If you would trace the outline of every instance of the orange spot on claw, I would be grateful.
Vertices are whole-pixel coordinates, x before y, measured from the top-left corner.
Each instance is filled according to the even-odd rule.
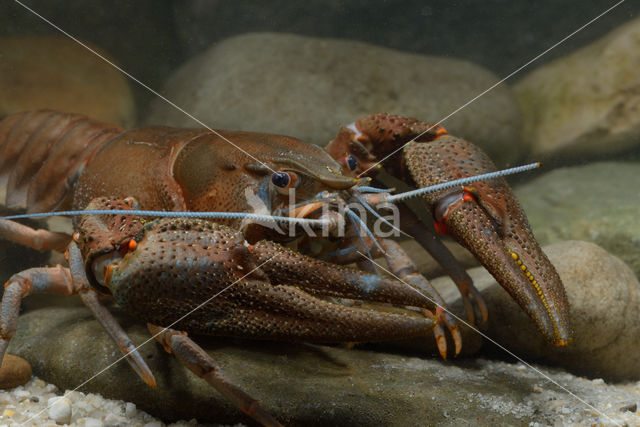
[[[131,239],[128,244],[128,248],[130,252],[131,251],[135,250],[137,246],[137,242],[133,239]]]
[[[80,239],[80,233],[77,231],[73,234],[72,238],[74,242],[78,243]]]

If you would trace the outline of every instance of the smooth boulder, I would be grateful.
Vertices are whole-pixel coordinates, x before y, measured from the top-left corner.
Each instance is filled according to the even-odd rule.
[[[636,276],[640,277],[640,195],[637,190],[640,176],[640,162],[601,162],[581,166],[558,168],[515,188],[515,192],[525,211],[538,241],[544,245],[566,240],[576,240],[589,241],[597,244],[629,265]]]
[[[208,50],[184,64],[166,83],[163,94],[193,116],[211,128],[245,130],[288,135],[323,146],[335,136],[340,126],[348,124],[367,114],[384,112],[415,117],[428,122],[440,121],[499,80],[495,75],[479,66],[464,60],[411,54],[355,41],[306,37],[292,34],[256,33],[233,37],[212,45]],[[520,143],[520,114],[517,102],[506,85],[501,84],[445,120],[443,124],[451,133],[467,138],[483,147],[500,165],[512,161],[527,151],[527,147]],[[156,99],[152,103],[145,123],[195,127],[200,123],[162,100]]]
[[[574,340],[566,347],[556,347],[546,342],[529,318],[496,281],[482,267],[469,270],[475,284],[481,291],[487,303],[490,315],[487,334],[503,347],[528,360],[537,360],[559,366],[575,374],[615,381],[636,381],[640,379],[640,284],[629,267],[619,259],[593,243],[577,241],[566,241],[544,247],[545,252],[557,270],[565,287],[570,307],[570,317]],[[456,291],[446,278],[440,278],[433,283],[443,289],[446,296],[453,296]],[[504,355],[503,350],[496,347],[494,352]],[[460,307],[462,303],[456,302],[453,307]],[[484,342],[485,351],[491,345]]]
[[[535,69],[515,84],[514,89],[523,110],[523,136],[525,143],[531,146],[532,154],[537,158],[568,157],[589,155],[593,156],[616,152],[637,145],[640,137],[640,72],[640,18],[636,18],[616,29],[606,36],[568,55]]]
[[[124,126],[132,126],[136,119],[134,99],[124,75],[99,57],[74,41],[62,36],[0,37],[0,118],[17,112],[44,108],[83,114],[95,119]],[[110,58],[108,54],[93,45],[88,46],[105,57]]]

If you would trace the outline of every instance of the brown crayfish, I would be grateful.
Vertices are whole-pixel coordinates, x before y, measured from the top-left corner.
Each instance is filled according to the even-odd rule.
[[[33,229],[6,219],[0,219],[0,236],[40,250],[68,251],[69,266],[34,268],[15,274],[5,285],[0,317],[0,360],[16,328],[21,298],[36,292],[79,294],[145,382],[153,386],[156,380],[126,334],[98,299],[99,294],[111,295],[121,307],[144,321],[161,345],[250,416],[267,426],[279,423],[251,397],[227,380],[209,357],[185,332],[257,339],[321,342],[366,342],[435,335],[442,356],[447,352],[444,328],[449,329],[458,354],[462,342],[455,322],[443,309],[444,303],[399,244],[372,231],[344,205],[352,203],[366,205],[387,193],[375,193],[368,186],[382,164],[387,171],[418,188],[495,170],[492,161],[473,144],[448,134],[444,128],[392,115],[370,115],[342,129],[325,150],[289,137],[246,132],[156,127],[126,130],[77,115],[43,110],[7,116],[0,124],[0,187],[6,185],[8,205],[25,206],[28,213],[70,209],[88,211],[74,218],[75,235]],[[567,301],[560,279],[534,239],[522,209],[502,177],[425,195],[424,200],[439,229],[469,249],[523,308],[550,342],[565,346],[570,338]],[[465,271],[413,212],[400,204],[398,228],[412,235],[440,262],[459,287],[471,322],[475,317],[474,301],[486,322],[487,308]],[[141,217],[136,209],[164,211],[209,211],[263,214],[321,223],[325,233],[296,222],[273,223],[238,217],[218,219]],[[372,270],[367,254],[384,256],[391,275],[383,277]],[[415,308],[417,316],[375,309],[375,303]],[[348,303],[355,300],[373,303],[366,308]],[[105,210],[121,210],[119,215],[108,215]],[[360,269],[344,267],[355,262]],[[98,208],[102,214],[88,214]]]

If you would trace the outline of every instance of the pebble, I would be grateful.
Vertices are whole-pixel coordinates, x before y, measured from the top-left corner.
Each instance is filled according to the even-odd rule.
[[[32,372],[31,367],[27,361],[20,357],[6,353],[2,362],[2,366],[0,368],[0,389],[10,389],[24,384],[30,379]]]
[[[127,402],[125,405],[125,414],[127,417],[131,417],[135,415],[136,411],[136,405],[133,403]]]
[[[99,420],[95,418],[87,417],[88,418],[84,418],[84,423],[85,427],[102,427],[104,424]]]
[[[71,402],[65,397],[55,397],[49,399],[47,404],[48,408],[48,414],[50,418],[54,420],[58,424],[68,424],[71,420],[72,410],[71,406]]]

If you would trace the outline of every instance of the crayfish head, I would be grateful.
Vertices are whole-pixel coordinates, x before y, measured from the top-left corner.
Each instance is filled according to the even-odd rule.
[[[145,226],[151,222],[141,217],[133,215],[88,214],[80,216],[76,227],[78,231],[74,235],[74,239],[80,248],[82,257],[85,261],[85,272],[90,283],[95,289],[104,294],[110,294],[107,285],[111,271],[115,262],[121,259],[129,252],[135,250],[137,244],[144,232]],[[137,209],[138,205],[134,198],[129,198],[113,200],[106,198],[93,199],[84,210],[128,210]]]

